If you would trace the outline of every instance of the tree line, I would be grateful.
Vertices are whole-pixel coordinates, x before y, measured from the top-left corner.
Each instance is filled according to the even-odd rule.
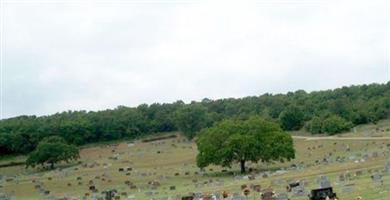
[[[332,90],[308,92],[301,90],[284,94],[264,94],[260,96],[252,96],[241,98],[231,98],[214,100],[206,99],[186,104],[182,101],[161,104],[155,103],[150,105],[144,104],[134,107],[120,106],[114,109],[99,111],[69,111],[46,116],[21,116],[0,120],[0,155],[29,153],[35,149],[40,141],[50,136],[58,136],[64,139],[68,144],[80,145],[88,143],[124,139],[133,139],[157,132],[163,132],[180,131],[189,138],[193,138],[201,129],[209,127],[226,119],[237,119],[244,120],[254,116],[258,116],[278,124],[285,130],[298,130],[304,128],[314,134],[322,133],[335,134],[346,131],[359,124],[374,123],[381,119],[390,118],[390,82],[382,84],[373,84],[344,87]]]

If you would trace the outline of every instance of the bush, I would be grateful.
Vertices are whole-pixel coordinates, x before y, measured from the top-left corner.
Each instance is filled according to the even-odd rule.
[[[332,135],[338,133],[344,132],[350,130],[348,129],[352,128],[352,123],[348,121],[345,120],[345,119],[335,115],[329,117],[323,121],[323,129],[322,127],[323,132],[324,132],[328,133]]]
[[[308,124],[306,128],[307,128],[307,130],[313,134],[316,134],[323,133],[323,121],[320,117],[314,116],[316,117],[313,117],[311,121]]]

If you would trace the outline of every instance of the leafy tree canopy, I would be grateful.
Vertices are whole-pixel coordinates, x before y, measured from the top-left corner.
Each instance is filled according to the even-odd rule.
[[[307,127],[308,131],[309,131],[314,134],[316,134],[323,133],[324,129],[323,131],[323,119],[322,119],[319,117],[315,116],[315,118],[314,116],[310,122],[309,122]]]
[[[323,131],[332,135],[336,133],[345,131],[349,130],[352,126],[352,123],[351,123],[340,117],[335,115],[334,115],[324,120],[323,125]]]
[[[304,115],[303,110],[296,106],[289,106],[281,113],[279,117],[281,124],[282,128],[285,130],[298,130],[303,126],[304,122]]]
[[[63,139],[57,136],[53,136],[44,139],[43,141],[39,143],[37,147],[29,156],[26,162],[26,167],[34,167],[39,164],[40,165],[50,164],[51,168],[54,168],[54,164],[63,161],[68,162],[72,160],[77,160],[79,157],[79,151],[77,147],[73,145],[69,145],[65,143]]]
[[[192,139],[198,131],[207,126],[208,122],[208,118],[207,109],[203,106],[199,104],[190,104],[178,110],[175,114],[176,123],[178,128],[187,138]]]
[[[245,172],[245,162],[248,161],[256,162],[260,161],[262,162],[281,161],[293,159],[295,156],[295,151],[293,147],[293,141],[291,136],[283,132],[279,125],[275,123],[267,121],[259,117],[252,117],[247,120],[224,120],[209,128],[203,129],[195,140],[198,147],[197,163],[198,167],[203,168],[211,164],[218,165],[225,167],[231,167],[234,162],[239,162],[241,167],[241,172]]]

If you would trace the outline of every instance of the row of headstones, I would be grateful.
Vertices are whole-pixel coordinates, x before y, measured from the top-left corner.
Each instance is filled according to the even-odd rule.
[[[38,180],[33,179],[32,182],[33,184],[34,182],[34,189],[43,197],[49,198],[47,197],[53,198],[49,196],[52,194],[51,193],[51,191],[45,188],[45,187],[44,183]]]
[[[180,195],[176,197],[176,199],[189,200],[247,200],[250,198],[250,194],[248,190],[244,190],[242,194],[236,192],[236,193],[229,194],[228,192],[224,191],[222,194],[218,193],[205,194],[199,193],[193,193],[187,196],[184,196],[180,198]],[[272,190],[272,188],[268,188],[260,191],[253,191],[252,195],[254,199],[255,198],[260,198],[263,200],[289,200],[288,194],[286,193],[277,193]],[[172,200],[172,198],[168,198],[168,200]]]
[[[371,177],[374,182],[379,183],[383,183],[381,179],[382,176],[380,174],[376,173],[374,173]],[[339,181],[342,182],[351,178],[351,173],[344,173],[346,174],[341,174],[339,177]],[[320,187],[326,187],[330,186],[330,185],[329,181],[328,181],[322,177],[322,182],[321,179],[316,181],[320,184]],[[40,193],[43,194],[47,195],[51,192],[46,190],[42,189],[40,189]],[[388,171],[390,168],[390,162],[389,162],[385,164],[385,171]],[[354,175],[359,176],[363,174],[363,172],[361,171],[356,171]],[[296,189],[298,190],[294,190],[294,193],[298,194],[302,192],[302,189]],[[213,182],[211,181],[207,183],[203,183],[203,186],[213,186],[209,183]],[[346,192],[351,191],[351,188],[353,187],[347,186],[345,190]],[[170,189],[173,190],[174,190],[175,186],[171,186]],[[82,178],[80,177],[76,178],[79,180]],[[222,185],[217,184],[216,185],[220,186]],[[369,173],[371,173],[370,170]],[[99,177],[96,178],[99,179]],[[246,177],[242,178],[245,179],[245,178]],[[91,181],[90,184],[91,186]]]
[[[330,183],[327,177],[325,176],[319,176],[317,180],[317,184],[318,184],[320,188],[325,188],[330,187]],[[292,191],[294,196],[301,196],[305,194],[304,189],[304,184],[299,184],[298,187],[292,187]],[[343,192],[352,192],[353,188],[353,185],[345,185],[343,189]],[[381,175],[377,174],[374,173],[371,178],[375,181],[381,180]],[[154,186],[160,186],[159,182],[153,181],[152,181],[147,184]],[[153,196],[153,192],[149,191],[144,194],[148,196]],[[364,173],[361,171],[356,171],[356,176],[360,176]],[[208,181],[202,183],[203,186],[208,185],[210,185],[210,182],[212,183],[213,181],[208,182]],[[170,186],[170,190],[175,190],[177,186]],[[346,173],[348,174],[342,174],[346,177],[348,177],[351,175],[346,175],[351,173]],[[390,163],[386,163],[386,167],[390,167]],[[128,182],[125,183],[128,185],[132,185],[132,183]],[[346,179],[341,180],[342,181]]]
[[[347,157],[345,156],[337,156],[334,160],[334,161],[331,158],[332,155],[334,155],[330,152],[329,154],[324,156],[322,160],[315,160],[315,164],[317,165],[324,164],[329,164],[335,162],[339,163],[343,163],[349,160],[355,162],[355,163],[364,162],[371,158],[377,158],[380,156],[379,152],[372,152],[371,155],[367,154],[361,155],[361,153],[357,153],[356,155],[352,155]],[[383,152],[383,156],[387,155],[385,153],[385,152]]]
[[[14,196],[6,193],[1,193],[0,191],[0,200],[13,200],[16,198]]]
[[[377,181],[378,180],[380,179],[378,177],[380,176],[374,175],[373,174],[372,179]],[[390,169],[390,162],[385,165],[385,169],[388,170]],[[246,177],[242,178],[245,179],[245,178]],[[265,177],[267,177],[266,175]]]

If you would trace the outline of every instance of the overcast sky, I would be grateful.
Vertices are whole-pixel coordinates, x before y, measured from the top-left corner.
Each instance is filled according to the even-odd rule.
[[[67,110],[97,110],[113,108],[119,105],[134,106],[144,103],[200,100],[205,97],[213,99],[231,97],[240,97],[268,93],[283,93],[300,89],[308,91],[328,89],[354,84],[383,83],[390,80],[389,54],[390,17],[388,0],[282,0],[233,1],[135,0],[29,0],[3,0],[3,5],[1,13],[3,22],[2,92],[3,118],[26,114],[44,115]]]

